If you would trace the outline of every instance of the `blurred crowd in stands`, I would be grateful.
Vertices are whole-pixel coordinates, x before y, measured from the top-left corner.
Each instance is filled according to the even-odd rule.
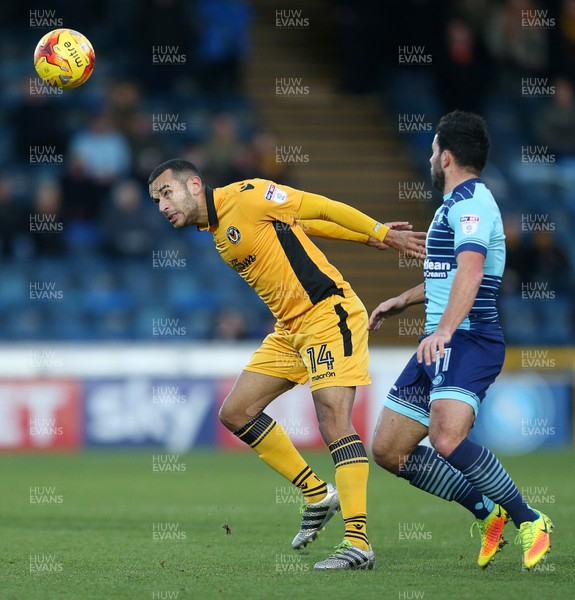
[[[251,291],[213,252],[211,234],[186,231],[176,237],[170,225],[158,216],[147,192],[147,177],[155,165],[178,155],[196,163],[212,187],[248,177],[283,178],[283,166],[275,161],[275,138],[258,124],[257,115],[242,87],[242,69],[250,48],[251,6],[242,0],[86,0],[74,12],[66,1],[54,0],[41,9],[11,4],[0,8],[3,81],[8,83],[1,94],[3,130],[0,146],[0,255],[3,283],[0,293],[0,310],[3,339],[239,339],[261,336],[270,329],[270,312]],[[73,23],[73,28],[87,34],[97,52],[96,72],[89,84],[75,90],[57,91],[41,83],[32,69],[31,51],[45,31]],[[34,285],[34,301],[26,302]]]
[[[342,88],[349,93],[379,95],[386,110],[396,115],[417,115],[423,124],[434,126],[442,114],[454,109],[470,110],[486,116],[493,146],[484,176],[501,208],[507,237],[508,260],[501,293],[501,311],[508,342],[527,344],[572,344],[575,340],[575,247],[572,243],[575,209],[575,0],[407,0],[391,3],[363,0],[334,0],[343,56]],[[402,135],[423,175],[429,173],[430,133],[421,126],[422,131]]]
[[[257,112],[244,89],[242,71],[250,52],[250,31],[255,11],[248,0],[84,0],[73,16],[73,27],[89,36],[97,53],[97,71],[85,87],[62,93],[44,86],[31,67],[31,50],[44,32],[59,26],[72,26],[68,1],[52,0],[46,10],[8,2],[0,7],[0,46],[3,89],[0,95],[0,265],[3,283],[0,290],[0,315],[3,339],[156,339],[155,319],[171,319],[174,340],[185,330],[185,339],[241,339],[261,336],[270,328],[270,313],[242,280],[211,251],[211,235],[193,230],[174,237],[171,226],[153,213],[158,209],[147,197],[146,178],[153,167],[169,157],[182,156],[197,164],[212,187],[255,175],[290,183],[283,165],[275,160],[275,135],[260,126]],[[492,137],[491,161],[484,174],[504,213],[509,257],[503,288],[502,306],[508,340],[517,343],[574,343],[574,253],[569,238],[575,216],[575,0],[539,3],[532,0],[407,0],[392,3],[369,0],[326,0],[326,26],[339,26],[342,92],[380,95],[383,110],[422,115],[433,126],[444,112],[456,108],[478,111],[486,116]],[[404,136],[417,166],[427,174],[431,135],[425,131]],[[61,292],[57,302],[25,302],[32,282],[41,282]]]

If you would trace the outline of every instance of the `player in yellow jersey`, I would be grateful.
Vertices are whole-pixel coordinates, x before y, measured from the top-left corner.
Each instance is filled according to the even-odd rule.
[[[255,450],[261,459],[300,489],[305,499],[301,527],[291,544],[294,549],[303,548],[317,537],[318,533],[341,507],[345,525],[344,539],[331,556],[315,565],[316,569],[373,569],[375,558],[366,532],[366,492],[368,473],[368,458],[362,442],[352,426],[351,413],[356,386],[371,383],[368,371],[368,318],[364,306],[338,271],[309,239],[309,235],[363,242],[381,249],[389,247],[423,258],[425,234],[411,231],[404,221],[382,225],[348,205],[262,179],[246,180],[213,190],[204,184],[197,168],[186,160],[174,159],[161,164],[151,174],[148,181],[150,194],[163,214],[176,229],[193,225],[211,232],[222,259],[242,276],[266,303],[277,320],[274,332],[268,335],[247,364],[221,408],[219,417],[223,425]],[[334,460],[336,488],[318,477],[295,448],[282,426],[264,412],[268,404],[295,385],[309,380],[321,434]]]

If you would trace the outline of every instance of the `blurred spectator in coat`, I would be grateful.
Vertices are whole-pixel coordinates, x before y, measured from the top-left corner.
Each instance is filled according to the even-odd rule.
[[[21,254],[21,250],[27,247],[26,240],[29,233],[29,222],[28,211],[17,200],[15,192],[15,184],[14,179],[10,176],[4,174],[0,176],[0,258],[7,259],[17,258]]]
[[[538,143],[548,146],[550,152],[562,156],[567,155],[575,158],[575,94],[573,86],[567,78],[559,78],[553,81],[554,93],[546,107],[540,111],[534,124]]]
[[[32,243],[35,255],[39,257],[50,256],[62,256],[66,251],[66,246],[63,235],[62,192],[59,182],[52,180],[44,180],[39,183],[36,189],[34,202],[30,216],[30,239]]]
[[[242,0],[196,0],[194,11],[194,19],[197,24],[197,45],[195,56],[199,64],[199,79],[203,90],[208,93],[228,95],[241,92],[242,74],[242,66],[248,55],[250,44],[250,33],[251,11],[247,3]]]
[[[103,241],[105,249],[112,255],[128,258],[145,257],[151,258],[153,248],[157,246],[158,227],[156,226],[157,218],[152,214],[153,204],[148,202],[144,205],[144,196],[142,188],[136,181],[128,179],[116,184],[111,193],[111,206],[105,211],[103,227]]]
[[[120,178],[128,174],[130,168],[131,158],[129,146],[125,136],[119,131],[113,127],[111,119],[107,112],[103,111],[93,116],[88,127],[81,130],[72,137],[69,148],[69,153],[82,164],[86,176],[97,184],[105,188],[112,185]]]
[[[539,6],[531,0],[506,0],[501,4],[495,4],[486,23],[485,39],[489,51],[498,66],[501,89],[513,98],[517,98],[521,87],[521,79],[525,78],[541,76],[545,74],[548,62],[548,33],[545,28],[538,26],[524,26],[525,15],[536,15]]]
[[[457,109],[479,113],[483,113],[483,105],[486,92],[490,86],[490,71],[488,55],[481,41],[466,22],[458,18],[447,21],[444,43],[438,46],[433,62],[438,94],[442,103],[442,112],[448,112]]]

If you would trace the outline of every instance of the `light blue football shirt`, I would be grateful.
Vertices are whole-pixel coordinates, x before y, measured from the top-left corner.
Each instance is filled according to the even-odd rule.
[[[499,321],[496,303],[505,264],[505,238],[500,211],[491,193],[479,178],[473,178],[460,184],[449,194],[445,195],[443,204],[438,208],[428,231],[426,245],[427,257],[424,262],[424,278],[426,302],[426,333],[434,332],[447,305],[452,284],[457,268],[456,256],[461,252],[468,250],[482,253],[485,257],[484,275],[472,309],[458,328],[468,330],[486,330],[493,331],[499,328]]]

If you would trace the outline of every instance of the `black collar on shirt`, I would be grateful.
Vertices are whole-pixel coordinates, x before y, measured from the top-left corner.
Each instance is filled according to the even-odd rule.
[[[213,189],[206,185],[205,186],[205,192],[206,204],[208,216],[208,228],[216,227],[219,223],[215,207]]]

